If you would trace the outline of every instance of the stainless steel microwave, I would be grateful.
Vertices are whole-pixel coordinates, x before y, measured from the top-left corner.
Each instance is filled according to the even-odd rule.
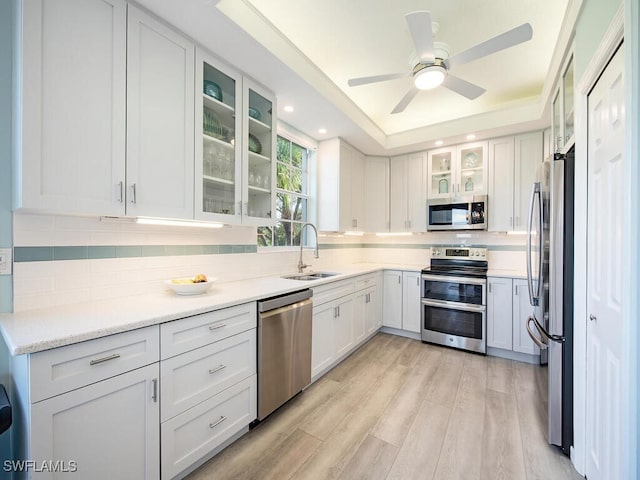
[[[427,218],[427,231],[455,230],[486,230],[488,222],[487,215],[487,195],[480,195],[478,196],[470,196],[455,198],[437,199],[429,200],[427,204],[428,209]]]

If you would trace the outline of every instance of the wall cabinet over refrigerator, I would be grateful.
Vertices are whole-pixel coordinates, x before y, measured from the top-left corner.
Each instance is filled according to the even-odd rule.
[[[574,142],[574,77],[573,56],[570,55],[564,66],[562,76],[552,103],[552,135],[554,151],[565,152]]]
[[[317,186],[318,190],[318,228],[322,231],[338,231],[342,232],[351,231],[365,231],[364,218],[364,155],[339,138],[335,138],[320,142],[318,150]]]
[[[275,210],[275,148],[276,142],[274,117],[275,101],[273,96],[198,48],[196,60],[197,97],[196,118],[196,183],[195,187],[196,219],[260,225],[270,224]]]
[[[476,142],[429,151],[428,160],[427,189],[429,199],[459,197],[467,195],[481,195],[487,193],[488,168],[487,153],[488,146],[487,142]]]
[[[543,132],[533,132],[525,134],[496,139],[489,142],[489,217],[488,231],[525,231],[528,216],[529,198],[532,185],[534,181],[537,168],[543,159]]]
[[[426,232],[426,197],[424,187],[426,152],[395,157],[390,160],[390,232]]]

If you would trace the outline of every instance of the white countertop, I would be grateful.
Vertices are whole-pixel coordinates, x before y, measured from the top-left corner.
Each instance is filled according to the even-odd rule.
[[[158,293],[92,302],[81,303],[53,308],[40,309],[0,315],[0,330],[12,355],[27,354],[88,340],[186,317],[243,303],[279,295],[385,269],[394,269],[419,272],[423,266],[411,265],[394,265],[361,263],[325,270],[340,273],[336,276],[310,281],[284,279],[279,276],[262,277],[232,282],[214,284],[207,293],[193,296],[179,296],[159,286]]]
[[[508,278],[527,279],[527,272],[524,270],[516,270],[494,269],[489,269],[487,273],[487,277],[499,277]]]

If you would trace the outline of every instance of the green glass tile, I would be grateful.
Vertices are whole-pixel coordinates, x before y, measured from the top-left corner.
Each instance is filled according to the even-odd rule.
[[[99,259],[116,258],[116,246],[88,246],[88,259]]]
[[[186,249],[184,245],[169,245],[165,246],[165,255],[174,256],[185,255],[186,253]]]
[[[67,260],[88,259],[88,246],[54,246],[53,249],[53,260]]]
[[[142,256],[142,246],[116,246],[116,257],[121,258],[138,257]]]
[[[185,246],[185,254],[188,255],[202,255],[204,251],[204,246],[200,245],[189,245]]]
[[[159,256],[164,256],[165,254],[165,247],[161,245],[145,245],[147,246],[142,246],[142,255],[146,257]]]
[[[219,245],[219,253],[222,254],[228,254],[233,253],[232,250],[232,245]]]
[[[48,261],[53,260],[53,247],[49,246],[43,247],[14,247],[14,262]]]
[[[257,253],[257,245],[245,245],[245,253]]]
[[[219,249],[219,245],[203,245],[203,254],[218,254],[220,253]]]
[[[233,245],[232,248],[232,253],[236,254],[245,252],[244,245]]]

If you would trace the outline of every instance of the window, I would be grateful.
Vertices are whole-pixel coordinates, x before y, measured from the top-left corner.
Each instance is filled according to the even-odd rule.
[[[306,148],[278,135],[277,142],[277,161],[276,166],[277,170],[276,201],[276,225],[259,227],[257,232],[258,236],[258,247],[275,247],[300,245],[300,235],[302,224],[308,221],[309,185],[309,178],[308,167],[310,151]]]

